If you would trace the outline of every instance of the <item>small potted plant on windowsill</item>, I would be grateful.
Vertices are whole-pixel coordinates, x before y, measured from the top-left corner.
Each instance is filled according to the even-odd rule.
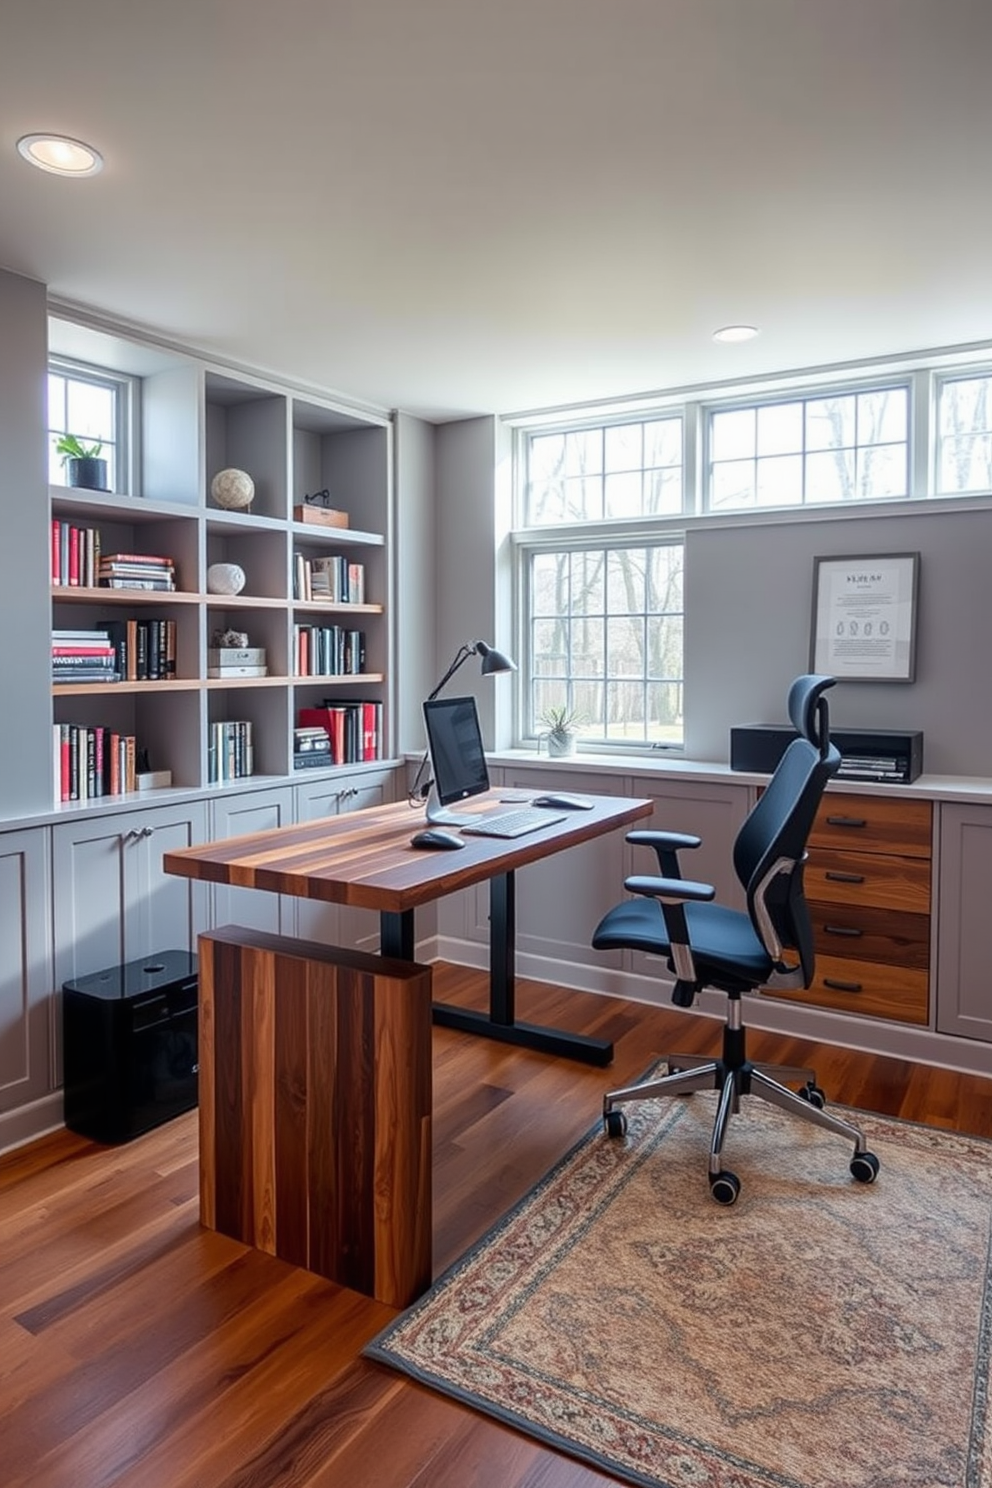
[[[582,715],[565,705],[555,705],[547,708],[540,716],[540,722],[545,725],[549,757],[567,757],[575,753],[578,727],[583,721]]]
[[[95,490],[108,490],[108,461],[100,456],[102,440],[86,445],[75,435],[65,434],[56,443],[56,452],[61,455],[66,471],[68,484],[73,487]]]

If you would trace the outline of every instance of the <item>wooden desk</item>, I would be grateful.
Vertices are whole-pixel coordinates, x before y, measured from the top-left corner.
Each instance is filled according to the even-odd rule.
[[[448,852],[415,851],[408,840],[423,820],[402,803],[164,854],[165,871],[196,879],[375,909],[381,914],[380,957],[235,927],[218,929],[199,937],[200,1209],[202,1224],[399,1308],[413,1301],[431,1282],[431,970],[414,962],[414,910],[446,894],[488,880],[491,884],[492,991],[489,1015],[433,1005],[435,1021],[599,1064],[613,1056],[610,1043],[516,1022],[513,1009],[514,869],[649,815],[651,801],[601,797],[593,806],[519,839],[467,837],[464,849]],[[480,804],[500,810],[492,796]]]
[[[381,954],[408,961],[415,959],[415,908],[484,881],[490,882],[490,1008],[486,1014],[435,1003],[434,1022],[603,1067],[612,1059],[611,1043],[518,1021],[515,1015],[514,951],[515,943],[514,870],[651,815],[650,800],[599,796],[590,810],[570,811],[563,820],[522,837],[502,839],[465,835],[465,847],[457,851],[421,851],[410,846],[410,837],[424,822],[406,803],[378,807],[167,853],[164,857],[165,871],[208,882],[249,887],[379,911]],[[468,803],[472,810],[507,811],[495,791]]]

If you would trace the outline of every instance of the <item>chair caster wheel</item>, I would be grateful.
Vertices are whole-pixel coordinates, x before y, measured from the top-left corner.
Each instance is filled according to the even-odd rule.
[[[606,1134],[612,1138],[621,1138],[625,1136],[627,1131],[627,1120],[625,1114],[622,1110],[611,1110],[604,1113],[604,1122]]]
[[[710,1179],[711,1196],[719,1203],[726,1206],[734,1204],[738,1198],[741,1185],[737,1175],[725,1169]]]
[[[813,1082],[811,1081],[798,1090],[798,1095],[814,1107],[823,1110],[826,1104],[825,1092]]]
[[[850,1162],[850,1172],[857,1181],[867,1184],[873,1183],[877,1177],[880,1165],[878,1158],[872,1153],[867,1151],[862,1153],[856,1153]]]

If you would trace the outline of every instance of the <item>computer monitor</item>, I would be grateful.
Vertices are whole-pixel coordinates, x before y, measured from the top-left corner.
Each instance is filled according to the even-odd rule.
[[[476,816],[444,811],[451,804],[486,792],[490,785],[475,698],[470,697],[428,699],[423,706],[433,780],[426,811],[428,821],[456,824],[474,821]]]

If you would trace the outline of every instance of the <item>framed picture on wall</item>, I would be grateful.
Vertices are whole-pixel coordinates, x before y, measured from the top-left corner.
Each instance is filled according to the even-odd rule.
[[[915,647],[919,552],[851,557],[815,557],[814,562],[810,670],[846,681],[874,681],[913,682],[915,675]]]

